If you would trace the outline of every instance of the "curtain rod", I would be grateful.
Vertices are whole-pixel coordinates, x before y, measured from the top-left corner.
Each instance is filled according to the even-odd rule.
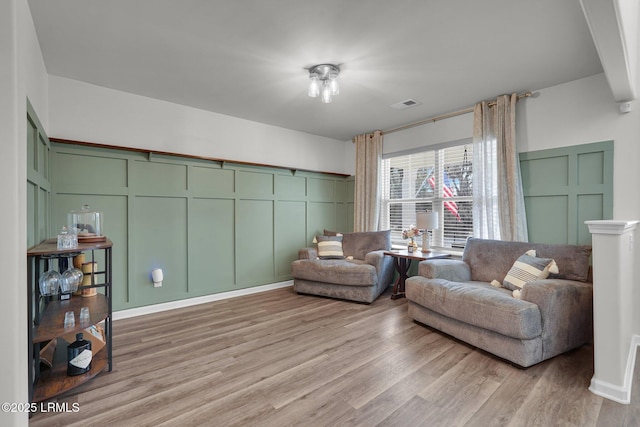
[[[381,132],[383,135],[407,129],[429,123],[434,123],[438,121],[473,112],[475,107],[470,107],[464,109],[436,116],[421,120],[421,121],[401,126],[382,131]],[[518,100],[519,99],[533,96],[532,91],[528,91],[517,95]],[[496,104],[496,101],[492,101],[488,103],[490,107]],[[353,138],[351,142],[355,142],[355,138]]]

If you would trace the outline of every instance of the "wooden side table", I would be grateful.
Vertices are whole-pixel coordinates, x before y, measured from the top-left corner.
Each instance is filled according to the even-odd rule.
[[[405,295],[405,282],[408,277],[408,271],[413,260],[421,261],[431,259],[438,259],[451,257],[448,253],[432,251],[424,253],[419,250],[410,253],[405,249],[403,250],[399,250],[385,251],[384,254],[393,257],[395,268],[398,274],[391,296],[391,299],[403,298]]]

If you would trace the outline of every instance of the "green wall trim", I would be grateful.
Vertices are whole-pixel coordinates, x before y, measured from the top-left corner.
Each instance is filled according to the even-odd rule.
[[[591,244],[591,236],[583,221],[590,220],[613,219],[613,140],[524,153],[519,153],[530,242],[549,243]]]
[[[27,99],[27,197],[27,246],[30,247],[38,243],[52,234],[50,218],[51,204],[51,173],[50,158],[51,144],[37,115],[30,101]]]
[[[326,228],[350,232],[353,228],[353,177],[264,166],[237,164],[100,147],[57,143],[51,143],[53,228],[66,224],[66,213],[86,203],[105,213],[105,232],[114,243],[114,310],[121,310],[290,280],[290,262],[297,258],[298,249],[311,244],[314,236]],[[153,267],[163,267],[165,278],[162,288],[153,288],[149,275]]]

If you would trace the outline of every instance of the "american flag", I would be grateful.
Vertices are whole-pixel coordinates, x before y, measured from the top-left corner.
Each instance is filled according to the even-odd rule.
[[[449,177],[445,170],[443,180],[443,194],[444,198],[451,198],[455,196],[455,185]],[[444,201],[444,205],[448,211],[452,213],[460,222],[461,219],[458,210],[457,204],[453,201]],[[429,185],[434,189],[436,184],[434,175],[432,170],[429,174],[428,181]]]

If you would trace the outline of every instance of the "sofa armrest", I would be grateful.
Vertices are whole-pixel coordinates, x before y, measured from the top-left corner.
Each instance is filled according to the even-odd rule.
[[[376,250],[378,251],[373,251],[366,254],[364,261],[369,264],[375,266],[378,277],[379,282],[384,285],[387,285],[393,282],[393,278],[395,270],[392,257],[384,255],[385,250]]]
[[[469,266],[465,261],[454,259],[433,259],[420,262],[418,271],[420,276],[428,278],[439,278],[457,282],[465,282],[471,280],[471,271]]]
[[[546,279],[528,283],[521,290],[521,299],[536,304],[540,311],[542,322],[543,356],[547,358],[592,341],[593,337],[593,284],[588,282],[582,282],[560,279]]]
[[[376,250],[378,251],[373,251],[366,254],[364,260],[368,264],[373,265],[377,271],[380,271],[380,268],[388,257],[384,255],[385,250]]]
[[[298,259],[316,259],[319,257],[318,256],[316,248],[312,248],[308,247],[309,248],[305,248],[299,249],[298,254]]]

